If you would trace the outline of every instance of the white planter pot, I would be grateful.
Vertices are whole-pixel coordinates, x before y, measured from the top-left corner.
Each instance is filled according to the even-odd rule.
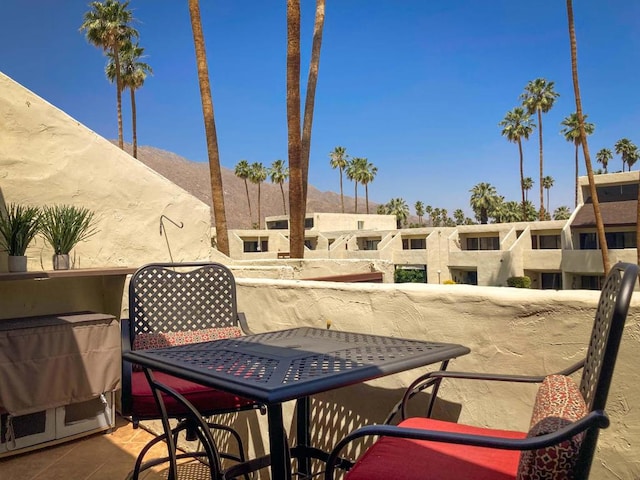
[[[53,259],[53,266],[54,270],[66,270],[70,269],[70,263],[69,254],[54,254]]]

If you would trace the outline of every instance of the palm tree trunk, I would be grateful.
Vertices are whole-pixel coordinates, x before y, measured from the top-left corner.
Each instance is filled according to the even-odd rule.
[[[596,223],[596,228],[601,250],[604,274],[606,276],[610,269],[608,254],[608,249],[595,181],[588,146],[586,133],[584,129],[584,119],[582,108],[578,78],[577,61],[577,46],[574,23],[572,0],[566,0],[567,7],[568,23],[570,39],[571,53],[572,75],[577,113],[579,122],[580,136],[587,172]],[[640,197],[639,199],[639,209],[640,207]],[[639,237],[640,233],[635,233]],[[636,226],[640,226],[639,222]]]
[[[539,183],[540,203],[539,220],[544,220],[545,216],[544,215],[545,210],[544,209],[543,181],[544,174],[543,171],[543,141],[542,120],[542,116],[541,109],[538,109],[539,141],[539,157],[540,161],[539,172]]]
[[[355,183],[355,212],[357,215],[358,211],[358,198],[357,193],[358,195],[358,183],[354,181]]]
[[[122,88],[122,84],[119,55],[119,45],[118,41],[115,41],[113,47],[116,76],[117,104],[118,137],[118,145],[120,149],[124,149],[123,132],[122,107],[122,100],[121,96]]]
[[[344,205],[343,186],[343,181],[342,168],[340,168],[340,186],[341,206],[341,213],[344,213]]]
[[[136,109],[135,92],[135,88],[130,88],[131,102],[132,129],[132,156],[137,159],[137,116]]]
[[[206,53],[198,0],[189,0],[189,9],[193,34],[197,65],[198,76],[205,127],[212,193],[212,201],[216,227],[217,247],[220,252],[229,256],[229,243],[224,202],[224,194],[220,164],[212,98],[207,65]]]
[[[303,200],[303,175],[302,156],[300,110],[300,0],[287,0],[287,61],[286,102],[288,134],[288,150],[290,174],[289,202],[290,208],[290,258],[304,258],[304,224],[305,206]]]
[[[259,182],[258,185],[258,229],[262,228],[261,227],[261,182]]]
[[[250,220],[250,225],[252,222],[252,211],[251,207],[250,198],[248,187],[247,179],[245,177],[244,181],[246,193],[248,204]]]
[[[301,208],[302,217],[301,221],[304,226],[306,210],[309,162],[311,138],[314,107],[315,94],[319,69],[320,53],[322,40],[325,11],[325,0],[316,0],[316,10],[312,48],[307,87],[303,123],[301,146],[302,188],[302,200],[303,204]]]
[[[578,197],[578,184],[579,162],[579,145],[577,142],[575,145],[575,182],[574,203],[574,208],[577,207]]]
[[[524,183],[523,161],[523,157],[522,144],[520,138],[518,138],[518,142],[520,161],[520,173],[522,200],[522,211],[523,215],[522,220],[526,222],[526,201]]]
[[[550,210],[550,187],[548,187],[547,189],[546,187],[547,195],[547,202],[546,204],[548,209]]]
[[[285,195],[284,194],[283,183],[280,183],[281,193],[282,193],[283,209],[284,215],[286,215],[287,214],[286,207]]]
[[[368,192],[368,184],[365,184],[365,188],[366,204],[366,213],[369,214],[369,209]]]

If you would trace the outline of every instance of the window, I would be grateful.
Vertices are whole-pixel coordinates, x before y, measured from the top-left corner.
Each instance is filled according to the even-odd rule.
[[[589,233],[580,233],[579,238],[580,249],[582,250],[593,249],[598,249],[597,243],[596,232],[591,232]]]
[[[405,238],[403,238],[402,241],[402,249],[405,250],[409,250],[409,240]]]
[[[279,220],[275,221],[269,222],[267,224],[267,229],[284,229],[284,230],[288,229],[288,220]]]
[[[539,235],[539,249],[561,249],[561,242],[560,235]]]
[[[615,249],[636,248],[636,232],[610,232],[605,234],[608,248]]]
[[[260,248],[257,240],[245,240],[243,243],[243,251],[246,253],[260,252],[260,251],[264,252],[268,252],[268,240],[262,240],[260,243]]]
[[[357,224],[357,229],[360,230],[364,229],[364,221],[358,221]]]
[[[499,241],[499,237],[467,237],[467,250],[500,250]]]
[[[314,219],[312,218],[306,218],[304,224],[304,228],[306,229],[310,229],[314,227]]]
[[[426,239],[422,238],[415,238],[410,240],[411,249],[426,249]]]
[[[541,289],[551,289],[562,290],[562,277],[561,273],[541,273]]]
[[[381,240],[374,240],[368,239],[364,241],[364,250],[377,250],[377,247],[380,241]]]
[[[591,290],[601,290],[601,285],[605,277],[597,276],[581,276],[581,288]]]

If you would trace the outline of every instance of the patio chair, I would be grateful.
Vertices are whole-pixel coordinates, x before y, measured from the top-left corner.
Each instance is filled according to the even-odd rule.
[[[235,280],[228,267],[215,263],[156,263],[141,267],[132,275],[129,288],[129,319],[122,319],[122,351],[172,346],[240,336],[249,332],[244,314],[237,311]],[[228,432],[236,440],[239,453],[218,452],[218,456],[240,462],[245,461],[244,448],[239,434],[229,426],[210,422],[208,417],[262,407],[253,401],[197,384],[158,371],[152,373],[154,379],[186,399],[201,413],[209,428]],[[144,371],[123,360],[121,413],[131,418],[135,429],[140,421],[161,419],[161,414]],[[172,396],[162,393],[168,418],[178,420],[172,431],[173,438],[177,439],[180,432],[185,431],[187,440],[192,441],[202,437],[198,430],[198,422],[183,405]],[[143,463],[144,457],[153,446],[168,438],[163,434],[150,441],[140,452],[130,478],[137,479],[140,472],[150,467],[169,461],[169,457],[152,459]],[[176,458],[206,456],[206,451],[178,454]]]
[[[372,425],[359,428],[340,441],[329,456],[325,478],[333,479],[336,462],[347,471],[346,480],[409,479],[436,480],[588,479],[590,469],[600,429],[609,427],[609,420],[604,410],[631,297],[638,277],[638,265],[618,263],[611,270],[603,286],[585,359],[562,371],[546,376],[499,375],[440,371],[427,373],[412,383],[402,399],[401,420],[398,425]],[[528,432],[506,431],[442,421],[430,418],[440,382],[444,379],[540,383]],[[340,451],[353,440],[372,435],[380,438],[354,463],[339,457]],[[418,392],[433,386],[426,417],[406,418],[406,402]],[[582,373],[580,385],[576,385],[569,376],[581,369]]]

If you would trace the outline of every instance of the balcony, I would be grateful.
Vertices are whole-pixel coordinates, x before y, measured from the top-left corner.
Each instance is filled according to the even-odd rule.
[[[368,284],[342,284],[242,278],[237,280],[239,306],[246,314],[252,329],[257,332],[301,326],[325,327],[329,319],[334,329],[465,344],[473,352],[452,362],[450,369],[468,371],[487,371],[543,373],[556,370],[575,362],[584,354],[599,292],[587,291],[542,291],[458,285]],[[131,468],[144,431],[131,429],[123,422],[114,433],[97,435],[58,446],[0,460],[0,478],[123,479]],[[613,425],[601,433],[591,478],[609,480],[640,478],[640,466],[637,461],[640,433],[639,388],[636,381],[637,352],[640,347],[640,340],[631,327],[623,338],[608,408]],[[316,446],[327,449],[354,428],[366,423],[381,422],[417,372],[411,371],[315,396],[312,401],[313,437]],[[509,429],[527,430],[536,387],[519,385],[465,382],[443,384],[437,411],[439,417]],[[263,454],[266,447],[266,418],[257,412],[244,412],[229,419],[247,438],[249,455]],[[634,297],[627,322],[636,328],[640,321],[640,300]],[[285,404],[285,424],[291,436],[295,436],[292,420],[294,404]],[[544,365],[545,371],[531,372],[531,365]],[[163,478],[150,473],[148,479]]]

